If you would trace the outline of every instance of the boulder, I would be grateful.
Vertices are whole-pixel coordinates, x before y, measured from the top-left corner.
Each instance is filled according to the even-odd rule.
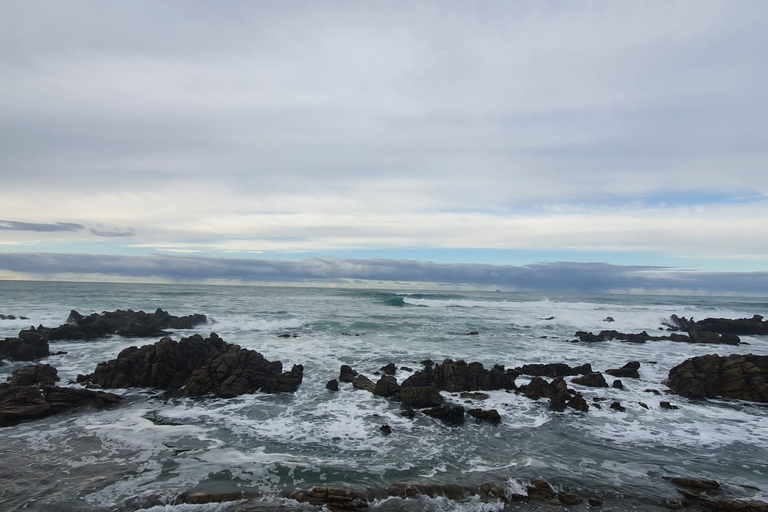
[[[332,379],[326,384],[325,389],[327,389],[330,391],[337,392],[339,389],[339,384],[338,380],[334,379]]]
[[[604,377],[601,373],[597,372],[592,372],[581,377],[573,378],[572,383],[586,386],[591,387],[609,387]]]
[[[573,390],[569,390],[566,383],[562,377],[557,377],[550,383],[540,377],[535,377],[528,385],[522,386],[518,389],[527,397],[536,400],[543,398],[549,398],[551,408],[559,412],[564,411],[567,405],[581,411],[588,411],[588,406],[581,395],[577,393],[571,394]]]
[[[639,378],[640,376],[638,370],[640,366],[640,363],[636,361],[632,361],[627,363],[619,369],[609,369],[604,373],[611,375],[615,377],[634,378]]]
[[[513,370],[505,370],[504,366],[496,365],[490,370],[486,370],[480,362],[467,363],[463,361],[454,361],[447,358],[442,364],[426,365],[424,369],[416,372],[402,383],[401,387],[426,387],[435,386],[442,390],[453,392],[486,390],[509,389],[515,389],[515,380],[519,373]]]
[[[713,354],[691,358],[671,369],[666,383],[675,393],[691,398],[709,398],[722,397],[757,402],[768,402],[768,356],[734,354],[726,357]]]
[[[190,396],[197,396],[212,393],[217,396],[227,398],[261,391],[267,393],[295,392],[303,380],[303,365],[296,365],[288,372],[282,372],[282,363],[278,361],[271,362],[267,360],[257,351],[242,348],[237,345],[230,345],[226,351],[192,372],[184,386],[184,394]]]
[[[390,375],[383,375],[375,385],[373,393],[378,396],[385,397],[391,397],[395,395],[399,392],[400,388],[395,378]]]
[[[7,359],[19,361],[31,361],[46,357],[50,355],[48,340],[42,335],[38,333],[27,331],[21,331],[18,338],[6,338],[0,341],[0,359]]]
[[[367,376],[360,374],[354,378],[353,383],[353,387],[357,389],[361,389],[373,393],[375,390],[376,386]]]
[[[340,369],[339,382],[353,382],[358,373],[348,365],[342,365]]]
[[[198,334],[176,341],[167,336],[154,344],[139,347],[130,347],[121,351],[116,359],[100,363],[90,377],[91,382],[103,388],[149,387],[162,389],[175,390],[182,388],[193,372],[205,364],[226,352],[230,345],[212,332],[207,340]]]
[[[29,365],[14,371],[8,382],[13,386],[31,386],[35,385],[46,386],[52,386],[60,379],[55,368],[48,364],[41,364],[37,365]]]
[[[383,374],[388,375],[394,375],[396,372],[396,367],[394,363],[390,363],[380,368],[380,370]]]
[[[496,409],[485,410],[478,408],[467,410],[467,414],[477,419],[494,423],[498,423],[501,421],[501,417]]]

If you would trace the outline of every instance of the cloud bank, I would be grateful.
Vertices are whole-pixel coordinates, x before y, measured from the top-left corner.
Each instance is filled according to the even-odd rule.
[[[369,260],[316,258],[299,261],[221,258],[210,258],[195,256],[159,255],[137,257],[127,256],[55,254],[0,254],[0,270],[41,278],[59,275],[97,275],[138,279],[153,278],[181,282],[196,282],[218,280],[243,283],[296,283],[325,284],[353,280],[362,280],[374,286],[379,282],[426,283],[495,287],[522,291],[600,293],[618,291],[666,291],[698,293],[734,293],[764,295],[768,289],[768,272],[729,273],[677,271],[651,266],[621,266],[602,263],[550,263],[519,266],[476,264],[459,264],[380,259]]]

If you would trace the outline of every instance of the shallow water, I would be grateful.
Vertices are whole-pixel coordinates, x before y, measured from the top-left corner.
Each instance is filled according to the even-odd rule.
[[[268,496],[317,485],[350,485],[382,489],[398,481],[427,481],[476,485],[496,481],[516,490],[527,478],[542,478],[576,494],[613,496],[648,504],[676,494],[660,477],[667,474],[716,479],[727,484],[729,493],[768,500],[768,408],[732,401],[698,401],[649,393],[646,389],[666,390],[662,383],[670,368],[695,355],[743,353],[768,354],[768,338],[742,337],[750,345],[710,346],[662,341],[637,344],[614,342],[590,344],[572,342],[576,330],[656,331],[669,315],[738,318],[767,313],[766,299],[615,295],[597,296],[523,294],[499,292],[407,293],[344,289],[0,282],[0,313],[28,316],[29,320],[0,320],[0,337],[12,336],[29,325],[56,326],[64,322],[72,308],[84,313],[128,309],[152,311],[160,307],[177,316],[203,312],[217,323],[190,331],[177,331],[174,338],[213,331],[227,341],[260,351],[267,359],[305,366],[304,382],[295,394],[242,396],[234,399],[190,398],[142,389],[118,390],[126,399],[122,405],[105,411],[77,411],[0,430],[1,500],[7,510],[133,510],[172,502],[184,492],[256,492]],[[388,362],[418,370],[420,360],[446,358],[512,366],[540,362],[591,363],[595,371],[618,367],[631,360],[641,361],[640,379],[623,379],[626,390],[587,388],[571,384],[590,402],[604,398],[602,409],[591,408],[587,414],[551,411],[547,400],[535,401],[504,391],[489,392],[490,399],[467,404],[456,395],[443,393],[450,402],[498,410],[503,421],[497,426],[468,419],[463,426],[449,426],[422,415],[409,419],[401,416],[398,404],[342,384],[339,394],[324,390],[326,381],[338,377],[339,366],[346,363],[375,380],[373,373]],[[42,361],[55,365],[64,384],[130,346],[154,343],[158,339],[125,339],[117,336],[93,342],[52,342],[51,350],[68,352]],[[405,504],[409,510],[501,510],[502,504],[469,501],[457,503],[425,498]],[[161,510],[223,510],[231,505],[172,505]],[[380,510],[397,510],[403,500],[389,499],[376,505]],[[0,368],[0,379],[25,364],[12,363]],[[628,409],[622,414],[606,407],[617,399]],[[661,400],[671,400],[680,410],[660,410]],[[737,485],[753,485],[765,491],[748,493]],[[413,372],[398,369],[396,377],[400,382]],[[387,423],[393,434],[384,436],[378,428]],[[297,338],[279,338],[282,333],[297,333]]]

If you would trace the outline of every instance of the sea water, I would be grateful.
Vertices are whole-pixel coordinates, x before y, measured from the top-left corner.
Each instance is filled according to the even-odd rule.
[[[85,314],[122,309],[153,311],[159,307],[179,316],[202,312],[216,323],[174,333],[173,338],[215,332],[228,342],[261,352],[267,359],[305,365],[304,380],[296,394],[256,394],[227,399],[208,397],[191,398],[150,389],[115,390],[125,398],[121,405],[105,410],[79,410],[0,429],[0,501],[2,510],[226,510],[230,505],[173,505],[184,492],[247,492],[269,497],[321,484],[381,489],[398,482],[431,482],[477,486],[489,481],[520,493],[529,478],[542,478],[571,493],[619,498],[630,511],[675,495],[674,488],[660,477],[670,475],[720,480],[732,495],[768,500],[768,409],[762,405],[726,400],[696,401],[665,394],[668,370],[694,355],[743,353],[768,354],[768,338],[743,335],[741,346],[703,345],[667,341],[574,343],[575,331],[657,332],[669,315],[738,318],[768,313],[767,299],[737,297],[622,295],[568,295],[465,291],[384,291],[371,289],[19,282],[0,282],[0,313],[26,316],[27,320],[0,320],[0,339],[34,325],[59,326],[73,309]],[[451,426],[426,416],[403,417],[399,404],[342,383],[338,394],[324,389],[344,363],[373,379],[382,366],[394,362],[399,383],[421,367],[420,361],[448,359],[514,367],[530,363],[591,364],[596,371],[619,367],[631,360],[640,361],[640,379],[623,379],[624,389],[589,388],[570,383],[593,406],[588,413],[551,411],[547,400],[534,401],[513,392],[491,391],[487,400],[468,400],[443,392],[447,402],[499,411],[502,419],[498,426],[468,418],[463,425]],[[99,340],[52,342],[50,350],[67,352],[40,361],[57,367],[62,385],[94,370],[99,362],[115,358],[124,347],[154,343],[159,339],[111,337]],[[481,503],[471,496],[461,502],[421,498],[397,505],[397,499],[377,503],[380,510],[503,510],[503,503]],[[0,368],[0,380],[27,363],[8,362]],[[607,406],[617,400],[627,409],[618,413]],[[660,401],[671,401],[678,410],[662,410]],[[379,431],[382,424],[392,427],[390,436]],[[531,379],[521,375],[518,386]]]

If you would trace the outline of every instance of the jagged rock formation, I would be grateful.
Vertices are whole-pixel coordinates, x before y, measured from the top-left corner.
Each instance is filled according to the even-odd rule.
[[[640,363],[636,361],[630,361],[620,368],[616,369],[609,369],[605,371],[605,373],[615,377],[636,378],[640,378],[639,371]]]
[[[447,359],[442,364],[426,365],[424,369],[415,373],[401,384],[402,388],[413,387],[429,387],[434,386],[442,390],[452,392],[509,389],[515,389],[515,380],[519,374],[515,370],[509,369],[505,370],[504,366],[496,365],[490,370],[486,370],[480,362],[469,363]]]
[[[282,372],[282,365],[280,361],[271,362],[265,359],[260,353],[248,349],[244,349],[237,345],[230,345],[225,352],[192,372],[184,386],[184,393],[189,396],[196,396],[212,393],[220,397],[228,398],[258,391],[269,393],[290,392],[296,392],[303,379],[303,365],[296,365],[288,372]]]
[[[560,376],[587,375],[592,372],[591,364],[587,363],[576,367],[571,367],[564,363],[551,363],[547,364],[530,364],[515,368],[515,371],[520,374],[532,376],[548,377],[552,378]]]
[[[665,382],[672,390],[681,395],[691,398],[713,398],[717,397],[730,398],[758,402],[768,402],[768,356],[734,354],[727,357],[711,354],[689,359],[669,371],[669,379]]]
[[[755,315],[751,318],[734,319],[716,318],[708,318],[698,321],[694,321],[692,317],[688,319],[673,314],[669,319],[663,322],[670,330],[687,331],[696,330],[721,334],[744,335],[764,335],[768,334],[768,321],[764,321],[762,315]]]
[[[550,383],[540,377],[534,377],[531,382],[527,385],[519,387],[519,391],[527,397],[531,399],[537,400],[541,398],[549,398],[551,408],[559,412],[564,411],[566,406],[570,407],[583,412],[588,411],[589,406],[580,394],[568,389],[566,383],[562,377],[557,377]]]
[[[607,388],[608,385],[603,375],[599,372],[592,372],[581,377],[573,378],[572,383],[586,386],[591,387],[603,387]]]
[[[223,397],[232,397],[240,394],[261,391],[269,393],[294,392],[303,380],[303,366],[297,364],[288,372],[282,372],[282,362],[269,362],[258,352],[227,343],[213,332],[207,340],[197,334],[177,342],[167,336],[154,344],[124,349],[116,359],[98,364],[93,374],[87,378],[94,384],[106,388],[147,387],[171,390],[183,389],[186,395],[198,395],[210,393]]]
[[[577,331],[574,335],[582,342],[604,342],[613,340],[634,343],[644,343],[648,341],[660,341],[665,340],[679,342],[692,342],[690,336],[675,333],[662,336],[651,336],[645,331],[638,333],[624,333],[614,330],[602,330],[596,335],[591,332]]]
[[[48,341],[67,340],[90,340],[116,334],[128,337],[146,337],[163,336],[169,334],[165,329],[189,329],[209,323],[207,317],[202,314],[196,314],[180,317],[176,317],[159,308],[153,313],[117,310],[112,312],[95,313],[85,316],[72,309],[65,324],[55,328],[49,328],[40,326],[25,332],[35,332],[45,337]]]

